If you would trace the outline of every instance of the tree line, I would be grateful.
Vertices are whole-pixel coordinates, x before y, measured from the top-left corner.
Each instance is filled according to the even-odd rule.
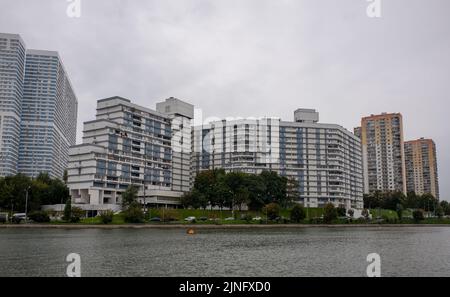
[[[239,172],[233,172],[227,173],[222,169],[215,169],[201,172],[196,176],[192,191],[184,195],[181,199],[182,205],[186,208],[191,207],[195,209],[205,209],[209,207],[230,208],[235,207],[241,210],[243,205],[247,205],[250,210],[261,210],[266,204],[275,203],[283,207],[289,206],[292,201],[292,196],[288,194],[288,179],[279,175],[275,172],[271,171],[264,171],[258,175]]]
[[[20,212],[25,212],[26,204],[28,212],[36,211],[40,210],[42,205],[64,204],[69,199],[70,195],[69,190],[64,181],[52,178],[46,173],[42,173],[33,179],[27,176],[20,174],[14,176],[0,177],[0,209],[5,211]],[[28,201],[26,201],[27,193],[28,191]]]
[[[379,208],[397,211],[400,209],[421,209],[428,212],[434,212],[439,215],[450,215],[450,209],[448,201],[440,201],[430,194],[417,195],[415,192],[411,192],[405,195],[401,192],[385,192],[377,191],[373,193],[364,195],[364,208],[368,209]]]

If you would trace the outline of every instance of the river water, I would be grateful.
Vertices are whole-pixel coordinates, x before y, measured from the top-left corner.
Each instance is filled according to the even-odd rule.
[[[117,229],[113,230],[93,229],[74,230],[56,229],[0,229],[0,276],[65,276],[67,267],[66,256],[72,252],[81,255],[81,276],[193,276],[263,277],[280,276],[366,276],[367,254],[378,253],[381,257],[381,276],[450,276],[450,228],[442,227],[373,227],[371,228],[314,228],[292,229],[237,229],[201,230],[194,236],[189,236],[184,229]]]

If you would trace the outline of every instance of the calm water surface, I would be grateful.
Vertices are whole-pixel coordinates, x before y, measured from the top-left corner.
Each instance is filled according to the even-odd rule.
[[[13,229],[0,229],[0,276],[65,276],[66,266],[65,257],[70,253],[78,253],[82,258],[82,276],[283,276],[365,276],[367,264],[366,258],[369,253],[379,253],[382,259],[382,276],[450,276],[450,228],[431,227],[421,228],[376,228],[333,228],[230,230],[200,230],[196,236],[186,236],[186,230],[134,230],[130,229],[110,230],[89,229],[83,230],[70,230],[36,229],[29,230]]]

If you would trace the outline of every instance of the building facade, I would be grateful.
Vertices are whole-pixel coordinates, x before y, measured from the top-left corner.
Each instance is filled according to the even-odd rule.
[[[19,35],[0,33],[0,176],[17,175],[18,169],[20,134],[20,127],[22,108],[23,84],[25,68],[26,48],[25,44]]]
[[[157,111],[163,114],[168,115],[171,120],[172,138],[171,144],[172,152],[172,190],[180,192],[186,192],[190,191],[190,176],[191,154],[191,134],[191,122],[194,118],[194,106],[178,99],[172,97],[161,103],[157,103],[156,108]]]
[[[21,130],[18,168],[19,172],[34,177],[44,171],[54,178],[62,178],[68,162],[69,147],[76,144],[76,129],[78,102],[61,60],[57,52],[34,50],[27,50],[26,57],[24,88],[22,104]]]
[[[77,100],[61,60],[57,52],[30,50],[26,50],[26,46],[19,35],[0,33],[0,176],[8,176],[21,173],[34,177],[43,172],[47,173],[52,177],[62,178],[67,165],[69,146],[76,143]]]
[[[74,203],[111,208],[120,207],[122,202],[121,195],[130,185],[138,186],[140,202],[149,206],[160,205],[178,205],[184,189],[189,189],[184,186],[185,174],[189,180],[189,171],[181,173],[177,171],[183,168],[183,160],[174,159],[174,151],[173,147],[174,135],[181,135],[173,130],[174,110],[183,117],[189,117],[193,112],[193,107],[179,100],[172,100],[166,101],[166,106],[170,109],[168,113],[162,113],[134,104],[130,100],[119,97],[113,97],[98,101],[96,120],[84,123],[83,144],[71,147],[69,154],[68,185]],[[184,131],[177,122],[175,127]],[[184,114],[177,107],[183,106]]]
[[[305,109],[300,109],[295,112],[295,122],[285,122],[275,118],[251,119],[246,120],[218,121],[193,128],[193,158],[192,166],[193,178],[200,171],[218,168],[222,168],[229,172],[236,171],[257,174],[265,170],[273,171],[296,181],[299,195],[297,202],[309,207],[321,207],[330,202],[338,206],[357,209],[363,209],[363,190],[361,144],[359,139],[350,132],[338,125],[318,123],[319,115],[315,110]]]
[[[406,179],[407,192],[414,192],[419,195],[428,194],[432,194],[435,198],[439,199],[439,188],[438,173],[436,151],[436,146],[433,140],[421,138],[421,139],[405,142]]]
[[[404,146],[403,121],[401,113],[384,113],[380,115],[373,115],[362,118],[360,132],[362,148],[364,177],[364,189],[365,193],[372,193],[376,191],[388,192],[389,191],[398,191],[406,193],[406,176]]]

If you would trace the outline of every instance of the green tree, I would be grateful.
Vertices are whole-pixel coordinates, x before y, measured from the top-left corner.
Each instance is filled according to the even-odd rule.
[[[265,199],[265,205],[272,202],[277,203],[284,206],[286,205],[287,197],[287,177],[280,177],[277,172],[271,171],[264,171],[260,174],[263,180],[266,188]]]
[[[363,209],[361,214],[366,220],[369,219],[370,215],[369,211],[367,210],[369,209]]]
[[[70,199],[68,200],[67,201],[64,209],[63,220],[67,222],[71,221],[72,213],[72,204]]]
[[[325,206],[324,211],[324,222],[328,224],[337,219],[337,211],[335,207],[332,203],[329,203]]]
[[[124,220],[126,223],[130,223],[135,224],[144,223],[144,213],[141,206],[140,205],[136,203],[132,203],[123,213]]]
[[[85,211],[80,208],[76,207],[72,207],[71,211],[71,215],[70,222],[74,223],[78,223],[84,216],[85,218]]]
[[[48,200],[44,203],[49,205],[56,204],[62,204],[66,203],[67,200],[70,199],[70,194],[69,190],[67,186],[62,180],[58,179],[53,179],[48,186]]]
[[[65,203],[69,196],[69,191],[66,185],[61,181],[57,179],[53,179],[46,173],[40,173],[34,181],[22,174],[0,178],[0,208],[21,212],[25,212],[26,194],[28,191],[28,202],[27,206],[29,212],[38,211],[40,210],[42,205],[61,204]]]
[[[442,207],[444,214],[445,215],[450,215],[450,207],[449,202],[448,202],[444,200],[440,202],[440,206]]]
[[[348,212],[349,217],[353,219],[354,215],[354,213],[355,213],[353,209],[349,209]]]
[[[235,198],[234,205],[238,207],[239,211],[241,211],[244,204],[247,205],[249,202],[250,193],[246,187],[243,186],[237,190],[235,194]]]
[[[103,211],[100,215],[100,219],[103,224],[109,224],[113,222],[114,214],[114,212],[110,210],[106,210],[108,211]]]
[[[402,204],[398,203],[396,209],[397,214],[400,221],[403,219],[403,212],[404,208]]]
[[[340,217],[345,217],[347,213],[347,211],[345,207],[341,205],[337,208],[337,215]]]
[[[50,222],[50,218],[47,212],[43,211],[32,211],[28,216],[31,220],[37,223],[46,223]]]
[[[65,169],[63,175],[63,180],[64,184],[68,185],[67,184],[68,182],[68,171],[69,170]]]
[[[297,204],[292,208],[290,216],[292,222],[299,223],[302,221],[306,218],[306,214],[305,210],[303,206],[299,204]]]
[[[11,177],[6,177],[7,181],[11,187],[11,193],[14,205],[14,210],[18,212],[25,212],[26,197],[26,193],[27,189],[31,186],[31,179],[23,174],[19,174]],[[27,210],[31,211],[35,210],[34,208],[34,204],[32,200],[32,195],[29,195],[29,202],[28,200],[29,209]]]
[[[193,203],[192,192],[186,192],[188,193],[184,193],[180,199],[180,202],[183,207],[183,208],[187,209],[192,206]]]
[[[381,204],[381,208],[392,210],[396,211],[397,207],[397,205],[404,205],[405,203],[406,198],[402,192],[388,192],[383,194],[383,200]]]
[[[136,186],[132,185],[130,185],[122,194],[122,206],[125,208],[129,207],[131,205],[137,201],[138,195],[138,189]]]
[[[424,220],[425,219],[424,210],[422,209],[418,209],[414,211],[413,212],[413,218],[415,222],[419,222]]]
[[[288,205],[293,203],[298,200],[300,196],[299,187],[299,183],[296,178],[292,177],[289,177],[287,180],[286,188],[287,198],[285,202]]]
[[[259,211],[263,208],[265,204],[265,200],[266,186],[263,179],[260,175],[247,175],[246,179],[245,180],[245,185],[248,190],[249,194],[249,200],[248,205],[250,210],[255,210]]]
[[[244,195],[246,194],[245,190],[242,189],[245,188],[246,174],[239,172],[232,172],[225,175],[224,182],[226,186],[229,190],[231,195],[231,201],[226,201],[229,203],[227,203],[230,208],[236,206]],[[238,196],[240,195],[241,197]]]
[[[203,195],[200,200],[201,207],[204,207],[204,201],[206,201],[206,204],[212,207],[216,205],[221,202],[217,200],[221,198],[217,194],[216,190],[218,186],[219,181],[225,173],[225,171],[221,169],[216,169],[214,170],[210,170],[201,172],[197,174],[194,184],[194,190]]]
[[[14,194],[13,193],[13,189],[12,185],[10,185],[4,177],[0,177],[0,208],[6,210],[14,210],[15,200]]]
[[[270,203],[264,207],[263,211],[266,215],[269,220],[274,220],[278,218],[280,214],[280,206],[276,203]]]
[[[44,172],[41,172],[36,178],[35,180],[43,183],[44,184],[48,185],[50,184],[52,180],[48,173]]]
[[[419,204],[416,208],[420,208],[427,212],[434,211],[435,207],[436,207],[437,201],[433,195],[429,194],[425,194],[419,197]]]
[[[414,209],[422,207],[420,205],[420,201],[419,196],[417,196],[415,192],[409,192],[406,197],[404,207]]]
[[[231,205],[232,197],[232,193],[228,186],[226,185],[225,180],[225,175],[219,178],[217,183],[215,184],[213,188],[214,196],[214,205],[219,207],[221,209],[229,205]]]
[[[368,194],[364,194],[364,198],[363,196],[364,202],[364,208],[369,209],[377,208],[381,208],[383,203],[384,195],[381,191],[375,191],[375,192]]]

